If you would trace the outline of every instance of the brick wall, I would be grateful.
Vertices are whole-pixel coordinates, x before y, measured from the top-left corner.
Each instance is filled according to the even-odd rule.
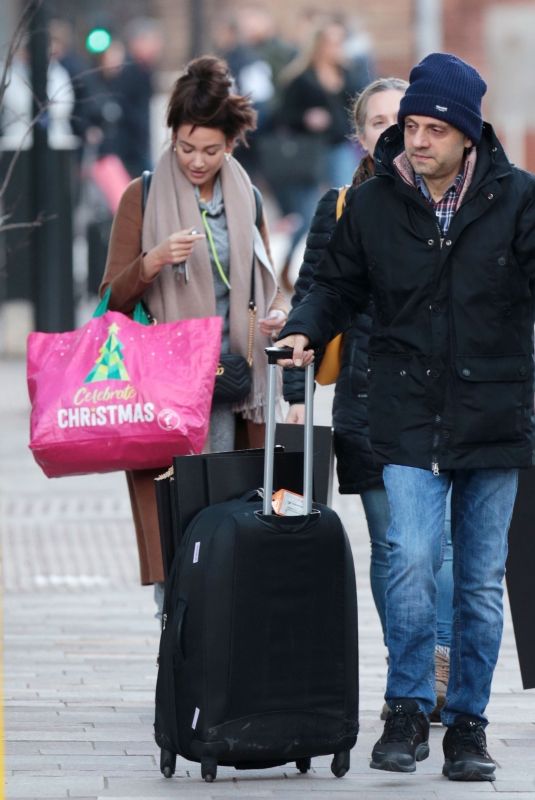
[[[511,59],[507,53],[507,42],[499,40],[496,50],[496,36],[489,35],[489,20],[497,11],[511,9],[511,15],[535,10],[534,0],[442,0],[442,12],[443,51],[455,53],[471,63],[483,74],[489,85],[489,91],[483,105],[484,115],[492,120],[501,136],[508,137],[515,162],[535,170],[535,124],[529,124],[520,141],[515,122],[503,115],[504,96],[508,93],[503,88],[503,58],[510,65]],[[337,0],[328,10],[345,14],[349,20],[358,19],[373,41],[377,74],[406,77],[416,59],[414,30],[417,6],[416,0],[375,0],[366,3],[362,0]],[[189,20],[192,3],[202,3],[206,25],[204,43],[204,50],[212,49],[210,28],[222,10],[239,8],[239,2],[203,0],[150,0],[153,13],[164,20],[167,39],[163,66],[168,74],[174,74],[188,58],[190,49]],[[299,20],[305,10],[315,6],[322,11],[327,6],[314,0],[270,0],[269,7],[275,16],[282,35],[288,39],[300,40]],[[521,33],[526,38],[530,24],[533,31],[533,50],[535,54],[535,28],[530,19]],[[535,110],[535,95],[527,101]],[[514,43],[508,42],[514,53]]]
[[[363,28],[369,32],[373,40],[378,74],[406,76],[412,63],[413,37],[412,32],[413,0],[376,0],[372,3],[357,3],[353,0],[339,0],[329,8],[334,13],[342,13],[350,20],[358,18]],[[167,38],[163,62],[164,70],[172,71],[177,69],[188,59],[190,42],[189,33],[191,3],[201,0],[184,0],[178,3],[174,0],[152,0],[152,8],[154,15],[163,19]],[[309,0],[292,0],[291,4],[285,0],[271,0],[269,6],[275,16],[282,35],[293,40],[299,40],[301,32],[298,26],[298,21],[305,10],[311,7]],[[227,9],[231,11],[239,7],[239,3],[218,3],[214,0],[202,0],[203,12],[207,24],[204,39],[205,50],[212,49],[210,29],[219,15]],[[325,10],[324,5],[318,5],[318,9]]]

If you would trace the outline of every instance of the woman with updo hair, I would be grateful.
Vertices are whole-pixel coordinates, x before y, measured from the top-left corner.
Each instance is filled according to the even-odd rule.
[[[212,407],[207,447],[211,452],[235,450],[237,429],[246,434],[245,446],[263,446],[266,394],[266,363],[264,349],[286,321],[285,302],[276,281],[271,259],[267,228],[261,206],[261,200],[245,171],[232,156],[233,148],[255,128],[256,117],[249,98],[235,94],[225,61],[208,55],[191,61],[174,84],[166,114],[171,137],[154,170],[144,211],[142,207],[142,178],[135,178],[126,189],[113,222],[106,266],[100,292],[111,288],[109,308],[129,314],[141,299],[157,322],[218,315],[223,319],[222,353],[248,354],[250,282],[254,268],[254,297],[258,315],[253,342],[252,391],[242,402]],[[156,584],[155,597],[161,611],[163,571],[153,479],[169,465],[163,464],[161,469],[127,473],[138,546],[142,584]]]

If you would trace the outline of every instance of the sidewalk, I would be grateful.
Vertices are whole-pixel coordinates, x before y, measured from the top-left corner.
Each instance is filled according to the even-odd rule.
[[[0,436],[2,443],[0,470],[1,539],[4,583],[6,775],[9,800],[127,798],[184,800],[188,797],[296,800],[374,800],[450,798],[458,800],[499,796],[500,800],[535,800],[535,691],[522,692],[510,617],[507,611],[504,638],[489,711],[489,749],[499,764],[496,783],[457,784],[442,778],[441,728],[432,726],[430,759],[419,764],[415,775],[402,775],[369,770],[368,761],[371,748],[383,729],[379,719],[385,675],[385,654],[368,583],[369,550],[363,513],[356,497],[335,495],[335,506],[342,516],[353,545],[357,570],[360,624],[361,733],[352,755],[351,771],[339,781],[330,774],[330,758],[315,759],[310,774],[301,776],[292,766],[250,773],[220,767],[216,783],[204,784],[198,765],[178,759],[175,778],[166,781],[159,772],[159,753],[152,736],[153,704],[158,636],[151,591],[138,585],[137,558],[125,481],[121,474],[47,480],[36,466],[28,450],[28,409],[23,361],[0,361]],[[316,393],[316,422],[329,423],[330,391],[323,388]]]

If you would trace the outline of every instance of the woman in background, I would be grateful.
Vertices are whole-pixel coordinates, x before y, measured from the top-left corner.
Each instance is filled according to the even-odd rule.
[[[309,227],[319,195],[320,186],[341,186],[346,182],[354,167],[357,150],[356,143],[350,141],[351,127],[348,108],[356,92],[363,88],[357,83],[355,71],[350,71],[345,54],[347,33],[343,24],[335,18],[326,18],[321,21],[311,35],[309,44],[299,56],[285,68],[280,77],[281,93],[278,121],[279,126],[299,136],[300,150],[296,157],[296,161],[304,161],[308,166],[307,174],[293,181],[291,170],[284,185],[277,188],[277,198],[284,214],[299,213],[300,223],[293,231],[282,274],[286,282],[292,256],[296,246]],[[269,181],[269,169],[265,175]]]

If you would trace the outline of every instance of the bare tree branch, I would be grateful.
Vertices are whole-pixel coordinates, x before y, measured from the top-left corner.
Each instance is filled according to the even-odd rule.
[[[44,223],[52,221],[59,218],[57,214],[46,214],[41,211],[33,221],[27,222],[9,223],[8,221],[12,215],[8,213],[0,217],[0,230],[2,231],[25,228],[32,228],[41,227]]]
[[[29,29],[30,24],[37,11],[42,4],[42,0],[27,0],[9,43],[6,56],[3,63],[2,72],[0,79],[0,107],[2,104],[6,88],[9,82],[9,75],[15,54],[20,48],[24,38]]]
[[[23,42],[25,36],[28,32],[32,20],[42,4],[43,0],[27,0],[26,4],[23,9],[9,43],[6,56],[3,62],[2,71],[0,78],[0,108],[3,104],[6,89],[10,81],[10,74],[14,59]],[[18,160],[26,142],[43,111],[42,106],[35,116],[29,121],[27,129],[21,139],[16,150],[11,157],[0,188],[0,203],[4,196]],[[45,220],[38,220],[33,222],[4,225],[3,221],[7,216],[0,219],[0,231],[8,230],[18,227],[39,227]]]

